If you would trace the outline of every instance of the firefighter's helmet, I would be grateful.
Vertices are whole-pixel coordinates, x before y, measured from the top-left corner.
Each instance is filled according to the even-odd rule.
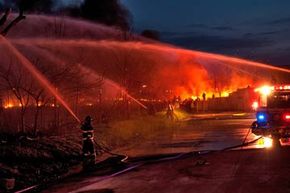
[[[85,121],[86,123],[90,123],[92,120],[91,116],[86,116]]]

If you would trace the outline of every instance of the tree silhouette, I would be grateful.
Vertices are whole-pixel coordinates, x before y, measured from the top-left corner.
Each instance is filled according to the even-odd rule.
[[[54,4],[54,0],[18,0],[18,1],[17,5],[20,11],[31,12],[51,13],[53,9]]]
[[[35,12],[46,13],[50,13],[53,11],[54,3],[57,1],[53,0],[5,0],[7,1],[0,2],[0,10],[2,10],[2,11],[8,8],[10,8],[15,11],[18,10],[21,12]]]
[[[160,33],[158,31],[149,29],[145,29],[147,30],[143,30],[141,33],[141,35],[145,37],[150,39],[157,40],[159,41],[160,39]]]
[[[110,26],[117,26],[121,28],[123,30],[129,30],[130,28],[130,14],[128,10],[122,6],[118,0],[85,0],[83,4],[81,5],[80,10],[81,10],[80,14],[81,17],[92,21],[96,21]]]

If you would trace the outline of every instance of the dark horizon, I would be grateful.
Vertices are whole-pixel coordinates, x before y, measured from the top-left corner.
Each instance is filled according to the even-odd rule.
[[[193,1],[189,0],[178,1],[174,0],[169,2],[162,0],[141,0],[137,1],[133,0],[120,0],[129,10],[132,13],[134,22],[134,30],[138,33],[145,29],[152,29],[159,32],[162,41],[186,48],[191,49],[228,55],[240,57],[279,66],[289,66],[290,55],[288,53],[290,46],[290,40],[287,38],[290,31],[290,14],[289,12],[290,2],[286,1],[256,0],[253,1],[247,0],[240,2],[224,0],[220,1],[202,0],[197,0]]]

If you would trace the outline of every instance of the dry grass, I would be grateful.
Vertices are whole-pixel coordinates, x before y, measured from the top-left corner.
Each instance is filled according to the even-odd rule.
[[[0,170],[4,170],[16,178],[16,183],[18,188],[46,181],[50,179],[56,179],[60,176],[67,173],[70,167],[81,163],[81,130],[75,130],[70,133],[72,134],[63,137],[57,136],[43,137],[33,141],[27,141],[19,142],[15,141],[11,143],[1,144],[0,149]],[[171,120],[166,117],[164,112],[158,114],[155,116],[148,116],[138,117],[133,119],[121,121],[111,122],[108,127],[97,127],[95,131],[95,138],[105,146],[113,150],[119,148],[128,147],[148,141],[156,139],[161,135],[170,137],[174,131],[175,128],[179,126],[180,122]],[[175,112],[181,120],[183,115],[181,112]]]
[[[129,145],[141,143],[145,141],[152,140],[159,137],[157,135],[165,135],[170,137],[175,129],[180,126],[180,122],[176,120],[172,121],[166,117],[165,112],[161,112],[154,116],[148,116],[138,117],[133,119],[115,122],[111,123],[108,128],[101,128],[97,129],[96,136],[97,140],[101,141],[108,146],[112,148],[118,148],[124,146],[129,146]],[[176,112],[177,117],[182,119],[185,115],[181,112]]]

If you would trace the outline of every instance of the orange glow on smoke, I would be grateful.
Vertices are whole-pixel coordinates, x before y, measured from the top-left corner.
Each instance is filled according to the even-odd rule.
[[[210,90],[209,80],[207,71],[199,64],[192,60],[192,58],[186,55],[179,55],[177,59],[177,64],[171,64],[164,66],[159,71],[157,77],[156,75],[157,80],[155,80],[157,85],[163,85],[160,87],[167,87],[168,90],[172,90],[172,94],[177,96],[181,96],[181,98],[185,98],[193,96],[197,96],[201,95],[205,91]]]
[[[127,74],[132,77],[137,77],[139,83],[142,83],[141,87],[149,91],[157,98],[166,98],[176,96],[181,96],[181,98],[196,97],[202,98],[202,94],[206,92],[206,98],[210,98],[214,95],[216,97],[225,97],[239,88],[245,88],[248,86],[254,86],[269,79],[266,72],[288,74],[290,70],[268,65],[261,63],[233,57],[179,48],[164,44],[155,43],[153,44],[138,42],[123,42],[108,40],[97,41],[83,40],[59,40],[35,39],[29,40],[29,44],[45,47],[52,48],[58,53],[63,53],[66,62],[71,63],[75,63],[74,57],[79,55],[81,49],[87,49],[87,51],[82,53],[84,58],[90,58],[93,60],[83,60],[81,65],[98,72],[102,72],[111,69],[107,76],[116,82],[121,85],[128,81],[121,77],[119,71],[115,69],[118,65],[128,67]],[[15,43],[22,44],[28,43],[23,40],[14,40]],[[69,52],[65,52],[63,47],[66,47]],[[56,58],[53,53],[51,58]]]
[[[255,83],[249,76],[239,74],[236,72],[223,72],[218,75],[214,77],[208,73],[204,66],[193,60],[191,55],[179,54],[178,58],[176,63],[162,67],[157,76],[156,84],[161,85],[162,88],[167,86],[167,90],[171,90],[173,93],[167,92],[172,96],[179,96],[183,99],[188,98],[196,99],[198,96],[201,100],[204,92],[206,94],[206,98],[218,97],[228,97],[230,93],[237,90],[237,88],[244,88]]]

